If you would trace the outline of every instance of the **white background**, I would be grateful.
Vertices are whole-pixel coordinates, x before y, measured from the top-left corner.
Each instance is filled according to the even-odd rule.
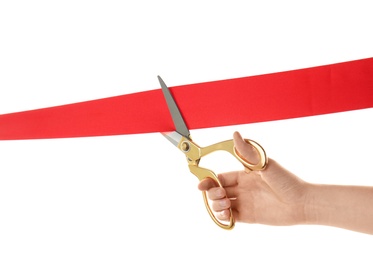
[[[161,75],[170,86],[270,73],[371,57],[373,53],[372,14],[370,1],[172,1],[8,1],[0,0],[0,114],[58,105],[160,88],[156,76]],[[372,259],[372,236],[330,227],[312,226],[277,227],[258,225],[238,224],[233,231],[220,230],[210,219],[204,207],[195,176],[189,173],[184,156],[158,133],[150,134],[88,138],[0,142],[0,259],[204,259],[274,259]],[[306,181],[321,183],[373,185],[373,174],[371,164],[373,140],[372,109],[330,115],[192,131],[193,139],[202,146],[230,138],[235,130],[263,145],[269,155]],[[209,161],[216,172],[238,169],[240,165],[225,155]]]

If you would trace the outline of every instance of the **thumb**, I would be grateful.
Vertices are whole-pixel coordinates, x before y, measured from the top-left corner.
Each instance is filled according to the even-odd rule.
[[[238,153],[240,156],[241,157],[245,159],[252,164],[256,164],[258,163],[260,158],[258,153],[253,146],[247,143],[242,137],[239,132],[235,132],[233,135],[233,137],[235,148]]]

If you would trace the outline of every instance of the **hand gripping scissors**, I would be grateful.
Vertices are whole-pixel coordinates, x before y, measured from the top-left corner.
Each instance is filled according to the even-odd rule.
[[[245,168],[255,171],[259,171],[264,169],[269,161],[263,148],[256,142],[245,138],[245,142],[253,146],[260,156],[260,161],[256,164],[252,164],[238,153],[234,146],[233,140],[228,140],[205,147],[201,147],[191,140],[189,131],[179,110],[176,103],[171,94],[168,88],[160,76],[158,78],[172,118],[176,129],[176,131],[162,133],[169,141],[185,154],[190,172],[194,174],[200,181],[206,178],[211,178],[221,187],[223,187],[214,171],[204,168],[198,166],[201,158],[215,151],[221,150],[229,152],[241,162]],[[213,221],[220,227],[227,230],[233,229],[235,221],[230,207],[230,218],[229,223],[223,223],[218,220],[210,207],[206,192],[202,191],[203,199],[207,210]]]

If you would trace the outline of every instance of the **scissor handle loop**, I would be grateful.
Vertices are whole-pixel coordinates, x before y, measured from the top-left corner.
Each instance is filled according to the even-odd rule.
[[[225,223],[222,222],[217,219],[214,213],[209,204],[206,191],[202,191],[203,198],[205,205],[206,208],[210,216],[215,223],[216,224],[220,227],[227,230],[230,230],[234,228],[235,222],[233,215],[232,209],[230,207],[230,217],[229,222]],[[191,172],[197,176],[200,181],[204,179],[209,178],[213,179],[221,188],[223,186],[222,185],[219,180],[215,173],[210,170],[200,167],[196,165],[189,165],[189,168]]]
[[[249,139],[244,139],[244,141],[252,146],[257,152],[259,156],[259,162],[255,164],[253,164],[250,162],[240,154],[237,150],[234,145],[234,141],[233,140],[229,140],[218,143],[202,148],[201,149],[201,157],[205,156],[211,153],[219,150],[226,151],[230,153],[240,161],[243,165],[246,168],[253,171],[257,171],[264,170],[268,162],[268,158],[265,151],[262,147],[261,145],[254,141]]]

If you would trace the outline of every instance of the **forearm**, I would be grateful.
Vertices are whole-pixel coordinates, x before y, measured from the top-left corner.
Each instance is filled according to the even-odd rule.
[[[306,223],[310,224],[325,225],[338,227],[364,233],[373,234],[373,187],[355,186],[322,185],[315,184],[310,184],[307,201],[305,208]]]

